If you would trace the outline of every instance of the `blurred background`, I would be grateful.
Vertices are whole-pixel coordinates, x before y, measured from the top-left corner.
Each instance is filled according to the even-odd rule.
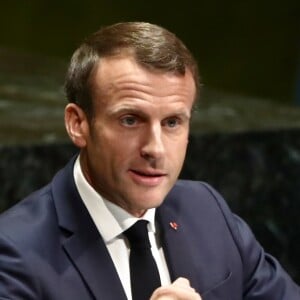
[[[264,97],[285,102],[295,102],[300,39],[300,16],[299,12],[300,4],[298,0],[288,0],[240,1],[234,0],[222,1],[218,0],[204,1],[161,1],[155,0],[149,1],[97,0],[87,0],[83,2],[78,0],[11,0],[1,2],[0,23],[1,47],[5,48],[16,49],[34,54],[64,59],[68,58],[82,39],[88,34],[96,30],[101,26],[116,22],[132,20],[142,20],[157,23],[177,33],[193,51],[199,62],[202,72],[204,84],[208,85],[217,89],[259,97]]]
[[[107,25],[115,22],[135,20],[153,22],[165,27],[176,33],[187,45],[197,58],[202,76],[203,90],[201,103],[203,113],[195,119],[196,127],[201,130],[224,131],[299,126],[300,84],[300,2],[296,0],[281,1],[277,0],[251,1],[230,0],[226,1],[213,0],[207,1],[159,1],[87,0],[83,2],[78,0],[11,0],[0,2],[0,124],[2,128],[0,138],[7,143],[25,142],[34,138],[50,141],[63,137],[64,132],[60,132],[61,107],[65,104],[62,89],[64,73],[69,59],[74,50],[85,37],[103,25]],[[31,124],[32,120],[41,123],[39,130]],[[4,129],[10,130],[10,136],[5,135]],[[46,114],[49,126],[43,122]]]
[[[176,33],[193,52],[199,64],[203,86],[199,107],[192,122],[192,131],[187,159],[181,177],[207,181],[222,193],[234,211],[242,216],[251,226],[259,240],[268,251],[276,256],[296,281],[300,283],[300,104],[300,0],[294,0],[226,0],[195,1],[87,0],[10,0],[0,1],[0,211],[5,210],[29,193],[49,181],[57,170],[64,165],[75,150],[70,144],[66,136],[63,123],[63,109],[66,103],[63,91],[64,76],[70,56],[84,38],[104,25],[122,21],[145,21],[159,24]]]

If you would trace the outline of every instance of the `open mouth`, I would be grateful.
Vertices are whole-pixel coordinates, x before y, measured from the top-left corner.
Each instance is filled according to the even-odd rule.
[[[131,169],[130,172],[132,179],[137,183],[142,185],[151,186],[155,186],[161,183],[164,179],[166,175],[165,173],[159,172],[147,171],[135,170]]]
[[[165,175],[166,174],[158,173],[154,173],[144,172],[136,170],[132,170],[132,172],[136,173],[138,175],[148,177],[161,177]]]

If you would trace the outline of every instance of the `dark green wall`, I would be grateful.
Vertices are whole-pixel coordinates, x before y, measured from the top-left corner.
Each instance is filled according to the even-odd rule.
[[[296,88],[296,73],[299,54],[300,33],[299,29],[300,11],[300,0],[271,1],[235,0],[223,1],[219,0],[201,1],[171,1],[109,0],[87,1],[71,0],[11,0],[1,1],[0,12],[0,47],[6,47],[17,48],[35,53],[66,58],[70,56],[77,44],[81,41],[83,37],[99,28],[102,24],[128,20],[144,20],[160,24],[177,33],[194,52],[199,62],[204,84],[210,87],[232,92],[268,98],[285,102],[293,102]]]

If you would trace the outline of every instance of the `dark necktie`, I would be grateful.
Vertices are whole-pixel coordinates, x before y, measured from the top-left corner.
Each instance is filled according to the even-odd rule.
[[[149,300],[154,290],[161,285],[159,274],[156,263],[152,255],[150,242],[149,240],[147,226],[148,222],[145,220],[140,220],[124,232],[125,235],[129,241],[130,245],[130,259],[129,257],[130,267],[131,284],[132,298],[134,300]]]

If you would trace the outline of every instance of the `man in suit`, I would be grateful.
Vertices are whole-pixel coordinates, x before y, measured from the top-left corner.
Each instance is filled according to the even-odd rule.
[[[219,194],[206,183],[177,180],[184,161],[188,140],[189,126],[192,110],[199,92],[199,79],[197,65],[192,55],[182,42],[172,33],[156,25],[139,22],[117,24],[103,28],[86,39],[73,55],[66,78],[66,93],[69,101],[65,110],[65,122],[67,131],[72,141],[80,150],[47,186],[29,196],[0,217],[0,299],[47,299],[52,300],[65,299],[144,300],[135,296],[132,287],[130,257],[132,250],[125,233],[134,223],[142,219],[146,221],[151,250],[151,256],[157,266],[160,284],[144,299],[159,300],[215,300],[220,299],[241,300],[300,300],[299,288],[273,257],[265,253],[243,220],[233,214]],[[143,280],[144,271],[137,275]]]

